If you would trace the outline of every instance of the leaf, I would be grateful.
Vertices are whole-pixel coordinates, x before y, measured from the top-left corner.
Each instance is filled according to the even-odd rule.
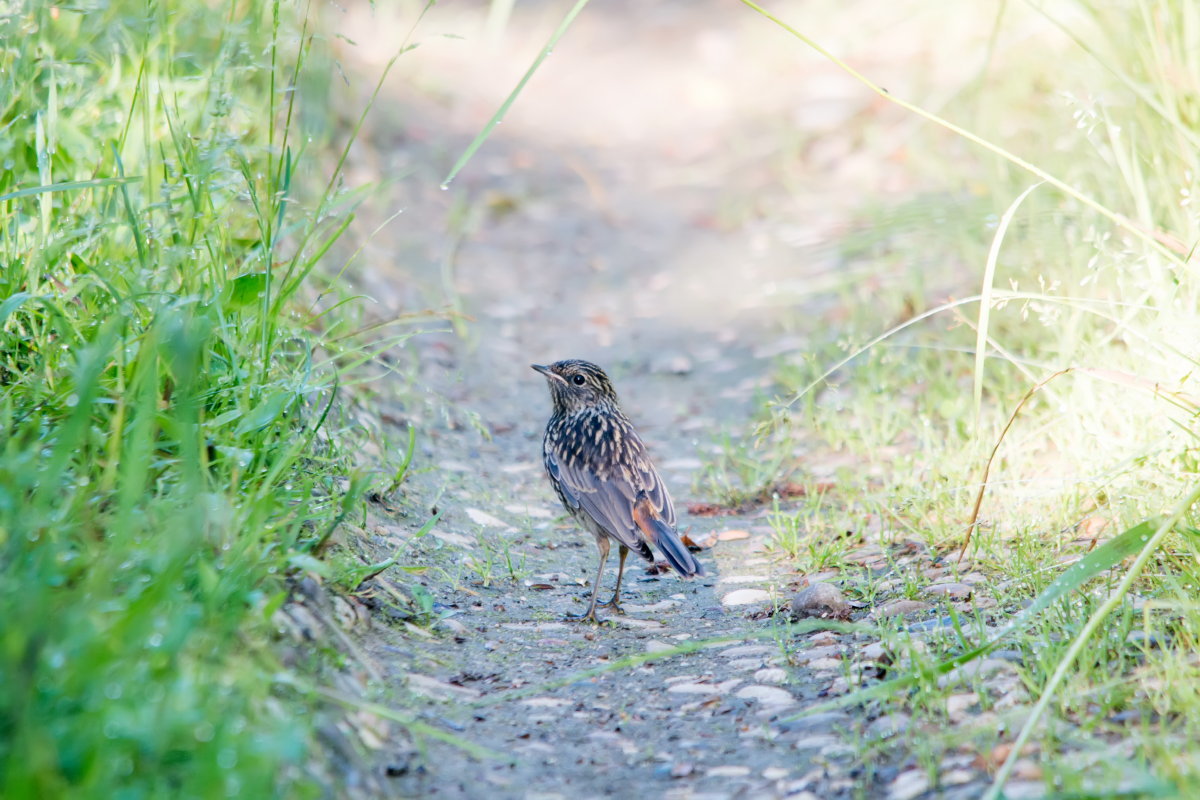
[[[298,552],[294,552],[288,556],[288,563],[290,567],[303,571],[313,573],[321,577],[328,578],[331,573],[331,569],[328,564],[313,556],[306,553]]]
[[[226,305],[232,308],[240,309],[261,303],[262,297],[267,290],[268,276],[266,272],[260,271],[240,275],[227,283],[224,291]]]
[[[13,311],[17,310],[24,302],[33,296],[27,292],[17,292],[6,299],[0,305],[0,326],[4,323]]]
[[[260,429],[277,420],[290,405],[296,396],[294,392],[283,390],[277,390],[269,395],[261,402],[247,413],[235,430],[238,435]]]

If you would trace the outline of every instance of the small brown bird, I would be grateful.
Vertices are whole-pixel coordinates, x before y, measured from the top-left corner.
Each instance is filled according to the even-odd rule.
[[[582,360],[562,360],[547,366],[533,364],[532,368],[546,377],[554,408],[545,433],[543,445],[544,463],[552,484],[562,503],[577,521],[595,537],[600,557],[589,609],[579,618],[596,622],[597,598],[611,539],[619,545],[619,573],[613,597],[603,605],[619,611],[620,587],[626,556],[631,549],[653,564],[654,558],[649,545],[653,544],[681,576],[704,575],[703,568],[686,548],[675,531],[675,515],[670,495],[650,460],[644,444],[619,406],[614,388],[602,368]]]

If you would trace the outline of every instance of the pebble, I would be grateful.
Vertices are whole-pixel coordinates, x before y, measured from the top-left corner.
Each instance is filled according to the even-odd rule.
[[[939,777],[940,784],[944,786],[955,786],[965,784],[974,780],[976,773],[971,770],[962,768],[957,768],[944,771]]]
[[[816,734],[798,739],[793,743],[792,747],[797,750],[820,750],[832,745],[840,744],[841,740],[836,736],[829,734]]]
[[[761,684],[780,684],[785,682],[787,678],[787,673],[784,669],[778,668],[763,668],[754,673],[754,680]]]
[[[512,530],[511,526],[507,523],[488,513],[479,509],[471,508],[465,508],[464,511],[469,518],[476,524],[487,527],[498,527]]]
[[[925,770],[919,769],[912,769],[900,774],[891,784],[888,791],[888,800],[912,800],[928,791],[930,787],[928,776]]]
[[[650,613],[668,610],[679,605],[677,601],[665,599],[655,603],[644,605],[639,605],[628,603],[623,603],[622,607],[626,612],[635,613]]]
[[[798,664],[808,664],[814,661],[830,658],[838,658],[845,652],[844,648],[838,645],[826,645],[828,646],[812,647],[792,654],[792,660]]]
[[[795,733],[806,733],[848,729],[851,724],[851,717],[844,712],[833,711],[813,714],[782,722],[777,725],[780,732]]]
[[[908,728],[910,723],[910,716],[902,711],[882,716],[874,720],[867,728],[868,734],[880,738],[889,738],[905,732]]]
[[[1040,780],[1033,781],[1029,780],[1011,780],[1004,786],[1004,797],[1008,800],[1037,800],[1047,795],[1044,781]]]
[[[890,601],[875,608],[871,613],[872,617],[897,616],[905,616],[930,609],[932,605],[926,602],[906,599]]]
[[[675,646],[658,640],[648,640],[645,645],[645,651],[648,653],[655,653],[666,652],[675,650]]]
[[[765,659],[760,657],[756,658],[751,658],[735,659],[730,661],[728,665],[730,670],[738,670],[759,669],[763,667]]]
[[[744,777],[749,775],[751,771],[749,767],[737,765],[725,765],[709,768],[705,773],[707,777],[722,777],[731,778]]]
[[[793,619],[810,618],[837,619],[849,619],[851,610],[840,589],[830,583],[814,583],[795,595],[791,603],[791,611]]]
[[[559,698],[547,697],[533,697],[521,701],[522,704],[530,707],[541,708],[555,708],[570,705],[571,701]]]
[[[670,686],[667,692],[683,694],[713,694],[719,691],[718,687],[712,684],[694,683],[677,683]]]
[[[758,685],[750,685],[739,690],[736,694],[738,698],[755,700],[765,705],[780,706],[795,704],[795,698],[787,691],[774,686]]]
[[[407,683],[409,690],[416,694],[437,700],[449,700],[468,701],[477,699],[480,695],[479,691],[465,687],[458,686],[440,681],[430,676],[421,675],[417,673],[408,673],[407,678]]]
[[[938,678],[937,685],[942,688],[976,678],[985,678],[993,675],[1001,671],[1011,671],[1015,669],[1011,663],[1003,659],[989,658],[982,658],[959,666]]]
[[[726,584],[727,583],[735,584],[744,583],[761,583],[766,582],[767,578],[761,575],[733,575],[729,576],[723,576],[718,579],[718,583]]]
[[[615,624],[629,628],[640,629],[662,629],[666,627],[663,623],[653,620],[647,620],[617,616],[610,619]]]
[[[729,658],[739,658],[753,656],[765,655],[776,651],[775,647],[764,645],[740,645],[720,651],[720,655]]]
[[[780,780],[786,777],[789,773],[788,769],[780,767],[767,767],[761,774],[764,779],[772,781]]]
[[[979,701],[979,695],[974,692],[950,695],[946,700],[946,709],[949,720],[953,723],[958,723],[966,718],[968,709],[976,705]]]
[[[953,600],[966,600],[970,598],[974,592],[974,588],[968,584],[951,582],[930,585],[924,589],[924,594],[935,597],[946,597]]]
[[[887,651],[882,642],[874,642],[863,647],[860,653],[863,659],[877,663],[882,662],[887,654]]]
[[[764,590],[758,589],[740,589],[731,592],[723,596],[721,600],[722,605],[727,606],[737,606],[769,602],[771,597],[770,593]]]

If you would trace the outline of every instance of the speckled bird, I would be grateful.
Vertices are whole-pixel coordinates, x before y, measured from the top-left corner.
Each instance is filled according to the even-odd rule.
[[[562,360],[549,365],[531,365],[547,379],[554,409],[542,442],[545,467],[556,494],[578,523],[593,534],[600,554],[589,609],[579,618],[596,622],[597,597],[611,542],[619,544],[619,572],[613,598],[600,605],[619,611],[620,588],[626,557],[631,549],[653,564],[652,544],[676,572],[685,577],[704,574],[703,568],[681,541],[675,529],[675,514],[670,494],[650,460],[645,445],[622,410],[610,380],[600,367],[582,360]]]

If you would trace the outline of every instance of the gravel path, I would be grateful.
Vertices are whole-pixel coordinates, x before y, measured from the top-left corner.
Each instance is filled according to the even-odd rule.
[[[381,678],[387,702],[496,755],[477,759],[455,745],[421,737],[411,750],[391,744],[387,793],[427,797],[553,798],[616,797],[920,797],[929,789],[928,772],[903,752],[885,754],[879,745],[904,728],[906,719],[858,710],[791,719],[806,707],[843,691],[870,641],[856,634],[798,633],[771,610],[816,577],[796,574],[768,550],[770,530],[761,507],[737,516],[694,516],[687,505],[712,500],[698,493],[698,474],[723,436],[744,437],[770,389],[777,358],[825,331],[840,265],[831,246],[854,199],[834,192],[861,163],[860,155],[837,147],[836,129],[867,111],[868,98],[821,65],[764,99],[746,91],[742,28],[725,26],[706,3],[657,3],[616,59],[612,37],[624,35],[620,2],[585,13],[504,125],[449,192],[437,192],[439,180],[547,33],[544,17],[519,17],[507,42],[482,62],[440,40],[389,84],[363,147],[350,163],[351,178],[396,177],[387,197],[363,209],[361,234],[401,207],[404,215],[373,237],[364,249],[363,291],[380,300],[382,315],[417,308],[455,308],[469,319],[458,331],[428,332],[407,342],[402,372],[424,391],[415,403],[401,379],[380,398],[387,424],[415,423],[420,433],[415,474],[405,487],[408,518],[377,511],[365,549],[377,559],[406,546],[403,563],[428,567],[421,574],[385,575],[365,596],[376,611],[355,639]],[[607,369],[675,497],[683,528],[695,539],[720,538],[700,555],[709,575],[689,582],[630,563],[624,614],[599,627],[562,621],[584,609],[596,556],[592,538],[563,518],[540,464],[540,439],[551,406],[543,379],[527,366],[568,357],[587,358]],[[439,621],[430,635],[388,617],[387,584],[423,586]],[[772,173],[782,158],[780,115],[808,148],[813,194],[797,196]],[[360,47],[344,54],[369,75],[395,42],[373,44],[380,19],[360,10],[341,21]],[[975,797],[983,776],[964,759],[956,779],[936,796]],[[436,507],[443,516],[430,536],[413,540],[419,514]],[[429,19],[424,29],[454,31],[464,17]],[[763,56],[790,59],[778,41]],[[788,106],[803,99],[808,114],[796,117]]]

